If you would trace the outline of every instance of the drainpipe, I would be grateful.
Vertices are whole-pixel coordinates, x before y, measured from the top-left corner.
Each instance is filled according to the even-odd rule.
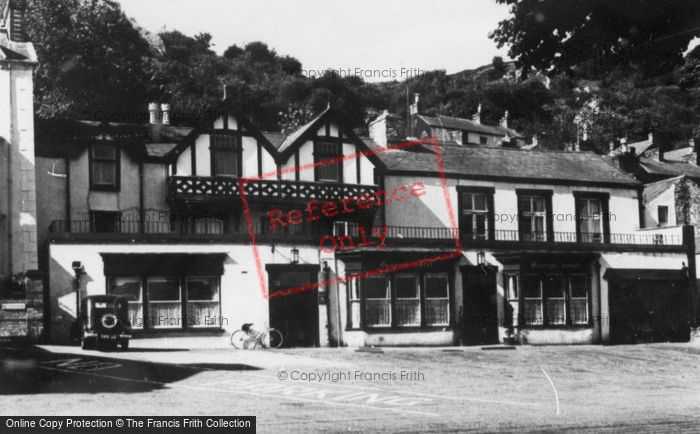
[[[689,292],[691,296],[690,305],[691,312],[690,319],[690,327],[693,328],[697,327],[696,315],[697,313],[697,290],[696,261],[695,230],[693,225],[683,225],[683,243],[686,248],[688,263]]]
[[[13,189],[12,166],[12,145],[14,134],[14,114],[12,109],[16,104],[14,92],[12,88],[12,63],[10,60],[9,72],[8,70],[9,82],[8,89],[10,93],[10,115],[9,136],[8,147],[7,164],[8,208],[7,226],[8,232],[8,275],[12,276],[14,272],[13,253],[14,255],[13,228]]]

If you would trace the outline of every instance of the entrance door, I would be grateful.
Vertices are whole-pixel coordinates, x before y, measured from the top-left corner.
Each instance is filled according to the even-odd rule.
[[[310,268],[297,265],[272,270],[268,268],[270,295],[269,304],[270,326],[282,332],[284,337],[283,346],[288,347],[311,347],[319,345],[318,312],[318,296],[317,289],[300,291],[287,295],[275,296],[276,292],[306,285],[317,282],[317,267]]]
[[[463,314],[462,339],[466,345],[485,345],[498,343],[498,318],[497,305],[496,274],[490,267],[466,267],[462,269],[463,283]]]

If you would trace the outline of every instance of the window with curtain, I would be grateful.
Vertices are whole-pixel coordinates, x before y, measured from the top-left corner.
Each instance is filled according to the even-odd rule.
[[[215,277],[186,277],[187,315],[187,325],[190,327],[209,327],[219,325],[220,312],[219,293],[219,278]]]
[[[547,223],[547,217],[546,202],[544,196],[536,195],[523,195],[518,198],[521,215],[520,218],[520,231],[523,241],[546,241]]]
[[[420,311],[420,300],[418,280],[418,276],[413,273],[397,273],[394,278],[395,288],[395,304],[396,326],[420,326],[421,322]]]
[[[461,223],[460,227],[462,235],[465,239],[480,240],[484,240],[488,239],[488,231],[489,227],[488,216],[490,211],[488,208],[488,201],[487,194],[481,193],[463,192],[461,200],[462,209],[461,212]]]
[[[204,218],[199,218],[195,219],[194,224],[194,234],[224,234],[224,221],[220,219],[214,218],[206,217]]]
[[[361,281],[365,298],[365,323],[368,327],[387,326],[391,326],[391,294],[389,280],[386,276],[373,276],[363,278]]]
[[[547,305],[547,319],[546,323],[549,325],[566,325],[566,283],[563,275],[553,274],[544,277],[542,281]]]
[[[518,277],[517,274],[505,274],[506,311],[506,325],[518,325],[519,299]]]
[[[119,151],[117,147],[113,145],[99,144],[95,144],[90,147],[90,175],[91,189],[100,190],[119,190]]]
[[[361,302],[358,281],[356,278],[351,278],[346,281],[346,288],[348,296],[348,328],[359,328],[361,324],[361,311],[360,313],[361,306]]]
[[[149,325],[155,328],[178,328],[182,327],[182,309],[179,277],[149,277],[147,280],[148,302],[149,316],[150,320]]]
[[[332,142],[314,142],[314,162],[317,163],[327,160],[332,160],[343,156],[341,143]],[[342,182],[342,173],[343,161],[341,160],[315,166],[316,181]]]
[[[241,176],[241,169],[239,166],[239,157],[240,149],[237,142],[237,137],[233,135],[217,134],[211,134],[210,150],[211,154],[212,170],[212,176],[224,176],[237,177]]]
[[[425,282],[425,312],[426,316],[425,323],[428,326],[448,325],[450,320],[449,315],[449,281],[447,273],[426,273],[424,280]]]
[[[580,242],[603,242],[603,224],[601,200],[597,198],[578,197],[577,200],[578,215],[577,216]]]
[[[569,277],[570,283],[570,313],[571,323],[577,325],[584,325],[589,323],[588,301],[589,283],[587,276],[582,274],[574,274]]]
[[[125,297],[128,301],[129,318],[132,328],[137,329],[142,329],[144,325],[141,278],[137,276],[129,277],[113,277],[108,279],[108,293]]]
[[[544,325],[543,317],[542,294],[541,282],[538,275],[525,275],[521,276],[521,289],[523,298],[522,307],[522,315],[521,315],[524,325]]]

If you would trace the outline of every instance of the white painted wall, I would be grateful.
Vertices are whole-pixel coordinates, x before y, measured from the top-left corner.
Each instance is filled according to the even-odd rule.
[[[210,138],[208,134],[202,134],[197,137],[195,141],[196,169],[196,176],[211,176],[210,144]]]
[[[609,189],[596,187],[566,186],[556,186],[541,184],[520,184],[504,182],[478,181],[447,179],[447,195],[440,178],[434,177],[421,177],[387,176],[385,184],[386,190],[390,191],[402,185],[408,186],[414,182],[423,182],[427,193],[419,198],[413,198],[400,202],[395,202],[386,206],[386,225],[394,226],[451,227],[450,214],[457,224],[458,198],[456,186],[494,187],[495,230],[518,230],[516,189],[535,189],[552,190],[553,224],[555,232],[575,232],[575,200],[573,195],[575,191],[610,192],[609,208],[611,216],[610,233],[629,233],[639,229],[637,189]],[[448,210],[451,204],[452,213]]]
[[[668,187],[664,192],[645,204],[645,218],[647,227],[654,227],[659,226],[658,217],[658,206],[667,206],[668,210],[668,221],[664,226],[676,226],[675,189],[675,184]]]
[[[239,328],[245,322],[252,322],[258,324],[269,324],[269,308],[268,301],[263,295],[252,247],[248,245],[198,244],[111,244],[107,245],[91,244],[53,244],[49,245],[52,317],[52,340],[56,341],[67,340],[70,329],[70,324],[74,318],[75,300],[75,292],[73,285],[72,261],[80,260],[85,267],[85,274],[82,295],[104,294],[106,290],[106,279],[104,275],[104,264],[100,253],[223,253],[227,255],[224,261],[224,272],[221,278],[221,314],[229,323],[222,325],[228,335]],[[262,280],[268,285],[268,277],[264,267],[268,264],[288,264],[293,244],[275,244],[275,252],[267,245],[261,245],[258,249],[261,264]],[[318,249],[310,247],[296,246],[300,252],[300,264],[319,264]]]

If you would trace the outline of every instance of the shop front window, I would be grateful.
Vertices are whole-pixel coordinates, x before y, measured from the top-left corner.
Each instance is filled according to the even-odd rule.
[[[588,292],[589,283],[586,275],[570,275],[570,300],[571,320],[572,324],[581,325],[589,324],[588,301]]]
[[[544,277],[543,282],[544,290],[547,302],[547,323],[550,325],[566,325],[566,297],[565,299],[566,286],[564,280],[564,276],[560,275],[552,275]]]
[[[372,327],[391,326],[391,299],[389,281],[386,277],[382,276],[365,277],[362,281],[365,299],[365,305],[366,325]]]
[[[541,282],[538,276],[530,275],[523,275],[521,281],[521,285],[523,296],[523,312],[522,317],[524,325],[543,325],[543,316],[542,312],[543,308],[542,303],[542,299]]]
[[[351,278],[347,280],[346,285],[348,297],[348,328],[352,329],[355,328],[359,328],[361,324],[360,320],[361,318],[361,302],[358,281],[356,278]]]
[[[449,286],[447,273],[428,273],[425,277],[425,299],[426,325],[430,326],[445,325],[449,325]]]
[[[505,277],[506,305],[506,325],[518,325],[517,321],[519,313],[519,297],[518,278],[517,274],[506,274]]]
[[[182,326],[181,307],[182,309],[180,293],[179,279],[175,277],[148,277],[147,282],[149,318],[151,319],[150,324],[153,328],[177,328]]]
[[[396,326],[420,326],[420,302],[418,280],[417,274],[397,274],[395,277],[396,299],[395,303],[396,321]]]
[[[208,327],[218,325],[220,316],[219,305],[219,279],[214,277],[186,277],[187,303],[187,323],[188,327]]]
[[[125,297],[128,301],[129,318],[132,328],[137,329],[142,329],[144,324],[143,315],[143,306],[142,297],[141,278],[137,276],[135,277],[116,277],[109,279],[108,293]]]

